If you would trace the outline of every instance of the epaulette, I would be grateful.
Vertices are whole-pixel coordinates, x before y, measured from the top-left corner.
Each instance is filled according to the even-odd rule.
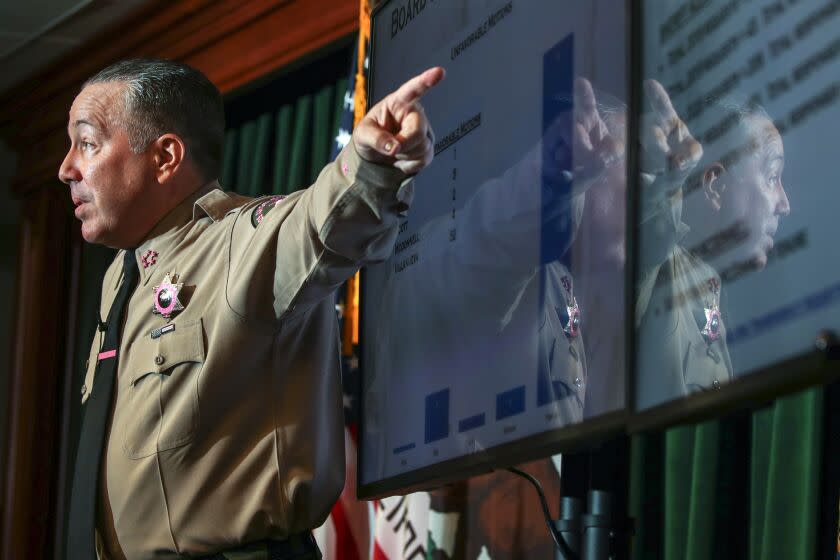
[[[253,199],[230,192],[224,192],[219,189],[214,189],[209,192],[196,201],[194,209],[194,218],[201,217],[202,213],[208,216],[215,222],[222,220],[228,214],[245,205]]]
[[[258,205],[252,212],[251,220],[253,227],[257,227],[271,210],[287,196],[283,195],[276,195],[267,199]]]

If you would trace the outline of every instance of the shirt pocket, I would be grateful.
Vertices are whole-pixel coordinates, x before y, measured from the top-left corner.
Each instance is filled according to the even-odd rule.
[[[685,376],[685,384],[689,393],[705,389],[715,389],[720,387],[721,383],[729,380],[728,360],[726,354],[726,348],[718,342],[711,343],[691,341],[686,357],[686,362],[684,366]]]
[[[130,381],[125,390],[127,394],[120,404],[126,408],[121,411],[124,419],[123,432],[124,437],[123,448],[129,458],[137,459],[185,445],[192,440],[198,421],[198,378],[205,359],[204,334],[201,319],[195,321],[174,324],[175,329],[156,338],[144,337],[133,342],[129,351],[130,364],[127,368]]]
[[[547,305],[543,312],[542,326],[539,328],[538,373],[537,401],[539,406],[552,402],[567,400],[575,404],[574,413],[563,419],[569,422],[579,422],[585,395],[585,381],[584,364],[582,360],[582,350],[579,337],[570,339],[563,330],[568,321],[568,314],[565,307],[552,307]]]

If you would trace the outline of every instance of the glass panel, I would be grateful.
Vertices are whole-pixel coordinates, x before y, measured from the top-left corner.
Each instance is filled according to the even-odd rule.
[[[825,1],[652,0],[643,3],[643,113],[640,120],[640,158],[639,271],[636,297],[637,353],[637,408],[648,408],[697,391],[712,390],[733,379],[810,350],[820,329],[839,326],[840,265],[834,258],[840,192],[835,186],[837,146],[833,139],[840,123],[840,108],[837,104],[840,3]]]
[[[624,407],[625,113],[625,2],[617,0],[588,2],[548,0],[466,0],[446,2],[391,2],[374,18],[371,98],[374,102],[426,67],[442,65],[448,77],[422,100],[435,130],[435,162],[415,178],[412,207],[401,222],[391,259],[366,269],[363,308],[363,409],[362,482],[370,483],[581,422]],[[517,460],[495,455],[501,463]]]

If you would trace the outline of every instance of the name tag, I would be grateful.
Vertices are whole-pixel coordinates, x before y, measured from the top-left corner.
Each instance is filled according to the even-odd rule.
[[[175,324],[169,324],[165,326],[151,331],[151,338],[156,339],[167,333],[171,332],[175,330]]]

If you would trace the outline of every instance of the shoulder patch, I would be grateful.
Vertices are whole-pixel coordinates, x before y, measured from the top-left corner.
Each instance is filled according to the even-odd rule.
[[[277,195],[269,198],[260,204],[253,210],[251,218],[252,225],[256,228],[273,208],[287,196],[283,195]]]

